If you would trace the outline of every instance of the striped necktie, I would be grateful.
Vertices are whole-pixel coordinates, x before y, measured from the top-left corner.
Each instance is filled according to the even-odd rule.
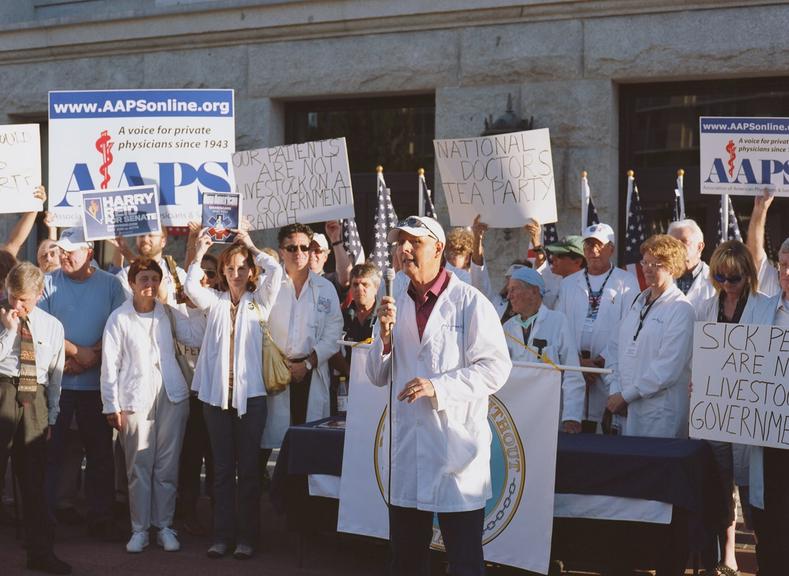
[[[34,341],[30,329],[29,320],[26,318],[20,318],[20,374],[16,397],[17,402],[21,405],[29,404],[35,399],[37,390],[37,384]]]

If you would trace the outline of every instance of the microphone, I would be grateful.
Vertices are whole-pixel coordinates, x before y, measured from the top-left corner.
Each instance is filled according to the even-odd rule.
[[[385,290],[385,296],[389,297],[393,297],[393,284],[395,276],[395,272],[393,268],[387,267],[384,272]],[[391,324],[388,328],[391,329]]]

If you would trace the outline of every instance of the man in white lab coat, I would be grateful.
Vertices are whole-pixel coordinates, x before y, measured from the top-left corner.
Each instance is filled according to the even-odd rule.
[[[686,219],[669,223],[667,234],[681,241],[685,246],[687,254],[685,272],[676,281],[677,286],[694,306],[697,312],[703,302],[715,295],[715,290],[709,279],[709,266],[701,260],[702,251],[705,247],[703,233],[701,229],[693,219]]]
[[[440,224],[431,218],[411,216],[390,232],[389,242],[397,241],[404,273],[410,278],[409,287],[394,297],[384,297],[378,312],[380,332],[369,355],[368,376],[378,386],[392,385],[389,404],[391,433],[389,473],[385,488],[389,505],[389,520],[393,575],[430,575],[429,547],[432,533],[433,512],[437,513],[449,562],[449,572],[455,576],[474,576],[484,574],[482,539],[485,501],[491,496],[490,463],[491,433],[487,422],[488,396],[505,384],[512,366],[496,311],[483,294],[441,267],[445,236]]]
[[[612,336],[617,334],[621,320],[640,291],[637,280],[633,274],[613,266],[611,261],[615,248],[615,234],[609,225],[601,223],[587,227],[582,235],[584,256],[587,263],[587,268],[570,275],[562,281],[555,310],[562,312],[568,321],[581,357],[581,365],[602,368],[604,364],[602,353]],[[604,381],[596,375],[588,374],[585,376],[587,388],[587,398],[584,409],[584,420],[593,423],[601,423],[608,395],[608,388]]]
[[[511,359],[516,361],[549,363],[567,365],[579,365],[579,356],[575,342],[564,315],[545,306],[543,299],[545,288],[544,280],[539,272],[527,267],[522,267],[513,271],[508,283],[508,296],[515,314],[503,326]],[[581,431],[581,421],[584,401],[585,383],[581,372],[568,370],[562,373],[561,418],[561,428],[564,432],[577,433]]]

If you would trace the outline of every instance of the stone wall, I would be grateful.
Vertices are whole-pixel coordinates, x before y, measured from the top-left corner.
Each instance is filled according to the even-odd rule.
[[[789,25],[789,7],[783,3],[711,1],[681,2],[576,1],[544,2],[468,1],[431,3],[432,14],[420,13],[414,0],[397,3],[318,1],[276,3],[235,1],[197,2],[174,8],[171,2],[126,2],[118,19],[67,18],[61,10],[55,19],[0,27],[0,123],[33,118],[45,120],[48,89],[157,88],[235,88],[237,108],[237,145],[238,149],[281,144],[284,139],[284,102],[290,99],[434,93],[436,98],[436,138],[478,136],[488,115],[499,116],[511,94],[516,114],[535,117],[535,127],[551,128],[561,234],[577,232],[580,217],[580,170],[587,170],[600,217],[616,227],[618,214],[618,185],[626,167],[618,166],[618,86],[623,83],[784,75],[789,67],[789,52],[785,32]],[[505,248],[489,254],[493,274],[500,274],[525,248],[523,235],[494,232],[488,242]],[[440,213],[447,214],[437,178],[437,202]]]

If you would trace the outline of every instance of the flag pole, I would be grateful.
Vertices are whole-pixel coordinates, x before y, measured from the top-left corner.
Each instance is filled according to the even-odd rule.
[[[424,176],[425,172],[424,168],[418,168],[418,216],[424,216],[424,194],[425,194],[423,182],[424,182]]]
[[[728,230],[729,224],[729,212],[728,208],[729,200],[729,195],[725,193],[721,195],[721,241],[724,242],[728,240],[729,236]]]
[[[629,224],[629,219],[631,202],[633,191],[634,183],[634,179],[635,174],[634,170],[631,169],[627,171],[627,188],[626,207],[626,211],[625,228],[627,228]]]
[[[581,235],[587,226],[588,218],[588,207],[590,196],[590,191],[588,183],[588,174],[586,170],[582,170],[581,175]]]
[[[680,215],[680,219],[684,220],[686,218],[686,214],[684,198],[684,177],[685,171],[681,167],[677,172],[677,189],[679,193]]]

